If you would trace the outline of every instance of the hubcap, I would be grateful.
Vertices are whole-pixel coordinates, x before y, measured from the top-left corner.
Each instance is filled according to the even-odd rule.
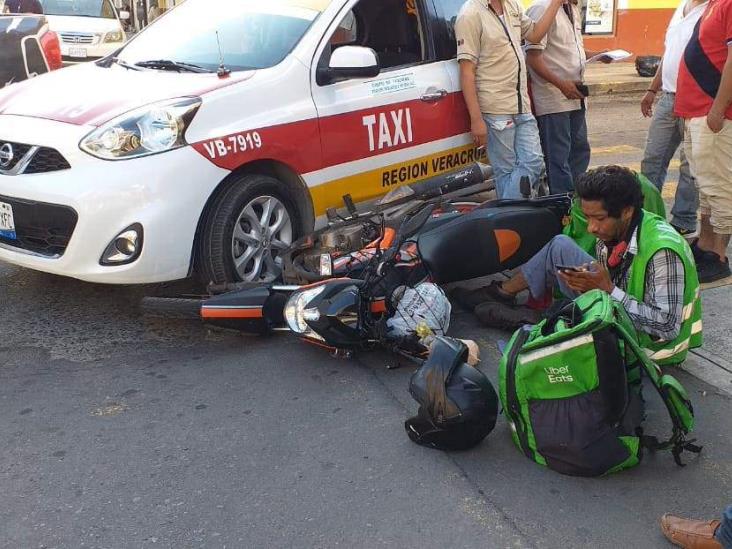
[[[235,223],[232,238],[232,252],[235,268],[241,280],[248,282],[269,282],[275,280],[281,273],[281,259],[280,254],[292,244],[293,238],[292,220],[284,204],[277,198],[270,196],[260,196],[249,202],[242,210]]]

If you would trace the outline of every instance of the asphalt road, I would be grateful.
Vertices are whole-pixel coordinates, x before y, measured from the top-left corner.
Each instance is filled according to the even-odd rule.
[[[107,288],[0,265],[0,441],[0,548],[285,547],[668,547],[657,528],[658,517],[666,511],[713,517],[732,495],[732,403],[728,394],[679,371],[694,401],[704,453],[680,470],[666,453],[649,457],[639,468],[601,479],[580,479],[558,475],[526,460],[512,444],[503,418],[484,444],[468,452],[447,454],[418,447],[406,438],[402,422],[416,409],[406,390],[412,368],[386,369],[395,359],[381,353],[362,354],[350,361],[334,359],[285,335],[263,340],[209,330],[195,323],[151,321],[140,316],[136,305],[147,288]],[[645,126],[634,103],[614,102],[594,105],[590,121],[593,146],[600,150],[592,164],[639,162]],[[496,383],[497,360],[496,341],[506,335],[480,328],[470,314],[455,311],[452,333],[479,340],[483,353],[482,369]],[[667,426],[658,401],[650,397],[648,430],[662,433]],[[728,299],[722,288],[704,296],[715,303]]]

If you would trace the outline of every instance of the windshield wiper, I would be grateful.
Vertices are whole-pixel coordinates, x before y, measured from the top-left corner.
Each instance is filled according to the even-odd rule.
[[[109,58],[107,62],[102,66],[109,67],[113,63],[118,65],[126,69],[136,71],[142,70],[138,67],[130,64],[122,60],[115,56],[110,58]]]
[[[163,59],[157,60],[149,60],[136,63],[134,64],[139,67],[166,70],[177,70],[178,72],[211,73],[212,71],[194,64],[169,60]]]

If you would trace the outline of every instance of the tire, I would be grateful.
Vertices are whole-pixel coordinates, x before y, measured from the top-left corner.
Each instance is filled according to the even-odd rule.
[[[202,233],[197,244],[197,273],[203,283],[224,284],[241,282],[266,283],[275,281],[281,277],[281,261],[278,255],[296,240],[301,225],[299,211],[284,185],[275,178],[263,175],[245,174],[237,177],[215,199],[204,222]]]
[[[202,300],[198,299],[155,297],[144,297],[141,302],[141,310],[144,315],[161,318],[176,319],[201,319],[200,313]]]

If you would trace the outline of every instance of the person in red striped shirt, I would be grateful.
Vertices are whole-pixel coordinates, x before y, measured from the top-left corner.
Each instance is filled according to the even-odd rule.
[[[731,275],[727,251],[732,233],[732,0],[709,0],[706,10],[699,21],[685,50],[679,71],[675,113],[686,120],[686,146],[693,174],[696,178],[700,194],[701,228],[698,240],[692,244],[700,282],[711,282]]]

